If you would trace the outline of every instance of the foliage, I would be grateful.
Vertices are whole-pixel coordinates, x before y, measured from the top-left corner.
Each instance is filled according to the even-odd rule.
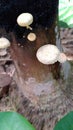
[[[27,118],[25,118],[19,114],[15,112],[0,112],[0,130],[35,130],[35,128],[25,119]]]
[[[69,28],[67,27],[72,28],[73,26],[73,0],[59,0],[59,23],[60,27],[66,27]]]
[[[56,125],[54,129],[55,130],[73,130],[73,112],[71,112],[69,113],[60,120]]]

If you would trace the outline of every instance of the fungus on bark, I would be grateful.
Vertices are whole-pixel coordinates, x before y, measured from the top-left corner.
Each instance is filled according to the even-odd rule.
[[[64,63],[67,59],[68,60],[66,55],[64,53],[60,53],[59,58],[58,56],[58,60],[60,63]]]
[[[31,25],[33,21],[33,17],[32,14],[28,13],[24,13],[20,14],[17,18],[17,21],[18,25],[22,27],[26,27],[26,28],[31,30],[33,29],[29,26]]]
[[[47,65],[52,64],[53,64],[58,61],[61,63],[64,63],[67,59],[65,54],[60,52],[58,48],[54,45],[48,44],[47,44],[43,46],[38,49],[36,55],[37,59],[42,63]]]
[[[36,39],[36,34],[34,33],[29,33],[27,37],[28,40],[31,41],[35,41]]]
[[[7,53],[7,49],[10,45],[10,41],[6,38],[5,37],[1,37],[0,40],[0,56],[5,56]]]

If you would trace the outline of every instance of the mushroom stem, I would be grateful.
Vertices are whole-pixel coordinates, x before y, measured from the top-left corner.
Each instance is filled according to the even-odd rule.
[[[32,28],[30,26],[26,26],[26,28],[32,30]]]
[[[7,52],[5,48],[4,49],[0,49],[0,56],[4,56],[8,53]]]

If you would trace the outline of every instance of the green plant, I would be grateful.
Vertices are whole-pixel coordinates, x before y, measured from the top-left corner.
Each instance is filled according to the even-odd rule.
[[[67,27],[72,28],[73,26],[73,0],[59,0],[59,23],[60,27],[62,27],[69,28]]]
[[[55,130],[73,130],[73,111],[69,113],[60,120],[56,125],[54,129]]]
[[[35,128],[28,122],[26,118],[25,118],[19,114],[15,112],[0,112],[0,130],[35,130]]]

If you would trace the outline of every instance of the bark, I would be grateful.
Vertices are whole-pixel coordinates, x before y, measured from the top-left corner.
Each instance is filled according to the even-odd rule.
[[[65,114],[69,111],[73,109],[73,103],[72,105],[73,100],[72,95],[73,95],[72,90],[72,73],[70,70],[70,64],[72,68],[72,62],[70,63],[67,62],[61,66],[58,62],[53,65],[49,65],[47,66],[40,63],[36,58],[36,52],[39,47],[45,44],[53,44],[57,45],[62,51],[62,48],[60,44],[60,40],[57,25],[56,27],[56,23],[52,23],[54,19],[53,20],[53,15],[56,7],[58,3],[58,0],[56,4],[51,0],[50,3],[50,7],[49,16],[46,12],[41,15],[44,11],[46,8],[42,11],[42,5],[41,8],[41,13],[39,10],[39,14],[36,15],[36,10],[37,8],[37,11],[39,9],[38,4],[35,4],[35,5],[36,9],[34,7],[33,9],[33,4],[29,9],[30,12],[32,8],[32,13],[34,13],[35,21],[33,25],[32,24],[33,30],[33,32],[36,34],[37,38],[35,42],[31,42],[27,40],[27,34],[30,32],[25,29],[24,30],[22,34],[19,31],[20,29],[16,31],[16,34],[21,34],[21,39],[19,39],[19,37],[16,37],[16,39],[14,34],[11,34],[11,36],[13,40],[10,50],[11,55],[14,62],[14,64],[16,68],[16,72],[14,78],[14,79],[16,82],[16,83],[23,95],[23,99],[19,105],[19,110],[18,110],[21,114],[21,107],[22,109],[23,107],[22,113],[24,116],[28,118],[30,122],[34,125],[37,130],[53,130],[53,128],[58,120]],[[37,18],[39,15],[42,17],[37,20]],[[24,33],[25,38],[22,38],[23,34]],[[40,0],[41,6],[42,4]],[[53,12],[50,13],[50,10],[51,11]],[[47,16],[48,16],[48,21],[47,19]],[[22,28],[21,31],[22,33]],[[64,71],[64,76],[63,74]],[[53,8],[54,6],[54,10]]]
[[[69,73],[70,71],[69,69],[70,63],[67,62],[61,66],[59,63],[55,63],[54,65],[50,65],[48,66],[44,65],[37,61],[36,56],[35,58],[36,51],[38,48],[46,43],[49,43],[49,38],[48,40],[47,35],[51,33],[52,35],[52,32],[50,32],[46,33],[46,31],[42,29],[38,29],[37,31],[36,29],[37,40],[34,42],[30,42],[26,39],[20,39],[20,45],[17,39],[16,39],[13,34],[13,42],[11,48],[11,55],[15,65],[16,69],[17,70],[14,78],[19,88],[23,95],[23,101],[21,101],[21,104],[24,104],[23,105],[21,109],[21,105],[20,106],[18,111],[21,113],[28,118],[31,123],[33,123],[33,124],[37,130],[53,130],[53,128],[58,120],[62,117],[73,108],[72,101],[72,93],[71,95],[72,89],[72,77],[71,73],[69,77]],[[71,85],[69,89],[69,86],[70,84],[69,79],[71,79]],[[53,39],[52,37],[52,41],[54,44],[53,40],[57,40],[55,39],[57,38]]]
[[[38,48],[42,45],[43,45],[49,41],[49,38],[47,38],[47,35],[51,33],[46,33],[45,30],[41,29],[41,31],[37,30],[36,32],[37,36],[37,40],[34,42],[29,42],[26,37],[26,39],[19,39],[17,40],[13,34],[10,34],[13,40],[12,44],[11,45],[10,52],[16,68],[16,73],[14,77],[14,79],[21,92],[23,96],[23,100],[20,101],[18,112],[19,112],[25,116],[35,127],[38,130],[53,130],[53,128],[58,120],[71,110],[73,110],[73,94],[72,90],[73,90],[72,84],[73,86],[72,79],[72,73],[73,75],[72,68],[72,61],[66,62],[67,63],[63,64],[62,69],[59,66],[59,65],[57,62],[56,64],[47,66],[40,63],[39,63],[35,57],[35,53]],[[68,59],[72,60],[73,55],[72,52],[72,44],[67,43],[63,41],[63,48],[65,52],[68,57]],[[52,74],[53,71],[56,75],[59,73],[57,80]],[[64,69],[64,75],[60,74],[63,73]],[[19,40],[20,42],[20,47],[19,44]],[[60,70],[60,69],[63,70],[61,72]],[[59,71],[58,68],[58,66],[59,67]],[[42,38],[43,36],[43,40]]]

